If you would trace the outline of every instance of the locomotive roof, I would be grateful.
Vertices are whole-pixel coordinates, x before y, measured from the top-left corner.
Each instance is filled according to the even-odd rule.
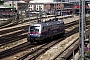
[[[63,23],[63,21],[61,20],[57,20],[59,21],[54,21],[44,22],[34,23],[30,25],[32,26],[45,26],[57,24]]]

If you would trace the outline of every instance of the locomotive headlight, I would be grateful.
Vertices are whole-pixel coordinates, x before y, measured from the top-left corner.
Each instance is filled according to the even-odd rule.
[[[40,34],[38,34],[38,37],[40,37]]]
[[[34,34],[29,34],[32,35]]]

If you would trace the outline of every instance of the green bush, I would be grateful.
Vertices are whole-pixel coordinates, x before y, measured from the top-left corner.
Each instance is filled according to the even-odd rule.
[[[87,53],[86,51],[85,54],[84,59],[86,60],[90,59],[90,49]]]

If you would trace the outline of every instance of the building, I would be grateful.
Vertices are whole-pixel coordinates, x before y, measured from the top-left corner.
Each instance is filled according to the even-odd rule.
[[[36,3],[30,2],[29,5],[29,9],[27,10],[34,11],[44,11],[52,14],[56,13],[54,12],[58,10],[58,11],[63,10],[69,10],[70,11],[71,9],[72,11],[73,5],[74,4],[67,2],[54,2],[48,3],[50,2],[46,3]],[[64,11],[64,12],[65,12],[66,11]],[[67,11],[67,12],[68,12],[68,11]]]
[[[24,0],[24,1],[8,1],[4,3],[4,4],[14,7],[16,10],[20,12],[20,11],[43,11],[43,12],[51,13],[51,14],[55,14],[55,11],[59,11],[60,12],[61,10],[63,10],[63,12],[68,12],[72,10],[73,4],[68,2],[65,2],[66,0],[63,0],[63,1],[61,0],[61,2],[59,2],[60,0],[42,0],[42,1],[41,0],[33,0],[34,1],[24,2],[29,0]],[[70,10],[68,11],[68,10]],[[56,1],[56,2],[55,2]],[[63,2],[64,1],[64,2]]]
[[[4,5],[8,5],[12,7],[13,7],[14,11],[13,9],[13,12],[19,12],[19,14],[22,14],[22,12],[25,13],[25,12],[28,8],[28,3],[23,1],[8,1],[4,3]]]
[[[73,4],[74,14],[79,14],[79,10],[81,6],[80,7],[80,2],[78,1],[76,2],[69,2]],[[89,1],[85,1],[85,9],[86,13],[90,13]]]
[[[17,10],[22,8],[19,6],[23,6],[22,10],[23,10],[28,7],[28,4],[26,2],[22,1],[8,1],[4,3],[4,5],[8,5],[13,7]],[[26,7],[26,5],[27,5],[27,6]],[[20,8],[19,9],[19,7],[20,7]]]
[[[7,5],[0,5],[0,18],[7,17],[9,17],[13,16],[12,9],[12,7]]]
[[[44,3],[29,3],[29,9],[27,10],[34,11],[44,11]]]

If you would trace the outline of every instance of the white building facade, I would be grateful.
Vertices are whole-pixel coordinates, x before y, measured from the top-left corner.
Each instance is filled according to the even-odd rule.
[[[30,11],[36,10],[37,11],[44,11],[44,3],[29,3],[29,7]]]

